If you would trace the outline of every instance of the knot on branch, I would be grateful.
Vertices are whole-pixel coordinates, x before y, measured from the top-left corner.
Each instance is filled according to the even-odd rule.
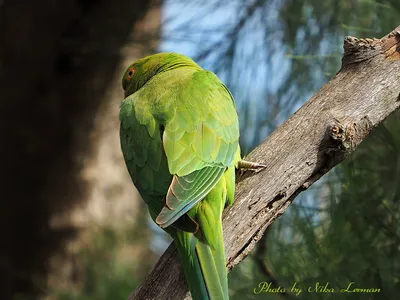
[[[368,116],[364,116],[362,119],[356,122],[353,120],[344,120],[340,121],[336,119],[332,119],[327,123],[326,130],[326,134],[323,142],[321,145],[323,152],[329,156],[331,160],[338,161],[342,160],[358,146],[368,133],[372,130],[373,126]]]
[[[399,26],[386,37],[382,39],[382,51],[385,55],[385,58],[389,60],[400,60],[400,26]]]
[[[375,38],[358,39],[357,37],[347,36],[344,41],[344,54],[342,60],[342,67],[343,67],[349,64],[358,62],[366,60],[371,58],[380,53],[379,46],[380,40]]]
[[[380,54],[384,54],[384,55],[387,60],[400,60],[400,26],[394,30],[386,36],[381,39],[372,38],[358,38],[350,36],[347,36],[344,41],[344,54],[342,58],[342,68],[350,64],[356,63],[370,59]]]
[[[335,119],[332,123],[327,126],[327,133],[332,140],[332,141],[334,145],[334,149],[337,150],[345,152],[351,149],[352,144],[352,140],[354,136],[355,132],[355,123],[349,123],[345,125],[343,124],[339,121]],[[328,148],[331,149],[333,148]]]

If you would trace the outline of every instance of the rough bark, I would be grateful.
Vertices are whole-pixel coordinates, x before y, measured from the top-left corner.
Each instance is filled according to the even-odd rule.
[[[249,172],[239,174],[236,193],[236,201],[232,207],[226,209],[223,216],[224,234],[228,271],[240,262],[249,254],[268,226],[283,213],[297,195],[309,187],[331,169],[345,159],[367,136],[377,125],[400,107],[400,25],[393,32],[381,39],[359,39],[352,37],[347,37],[344,42],[344,52],[341,69],[334,78],[319,91],[292,116],[249,155],[247,159],[267,164],[266,169],[256,174]],[[190,299],[175,246],[171,245],[162,256],[148,277],[129,299]]]

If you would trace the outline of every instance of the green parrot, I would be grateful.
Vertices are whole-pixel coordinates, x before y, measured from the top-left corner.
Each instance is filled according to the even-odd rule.
[[[221,217],[224,206],[233,204],[235,188],[235,168],[240,164],[239,129],[238,117],[232,94],[213,72],[204,70],[190,58],[176,53],[159,53],[138,60],[129,66],[123,77],[122,84],[126,95],[120,106],[120,135],[121,147],[128,171],[141,196],[148,206],[152,219],[172,237],[179,253],[188,285],[193,299],[197,300],[210,299],[229,299],[226,266]],[[263,166],[259,164],[242,161],[241,167],[257,169]]]

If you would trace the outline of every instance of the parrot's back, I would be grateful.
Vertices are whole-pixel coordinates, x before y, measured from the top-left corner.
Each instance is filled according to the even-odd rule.
[[[238,118],[232,96],[215,74],[203,70],[194,63],[177,67],[173,64],[164,71],[153,75],[136,91],[127,97],[121,104],[120,116],[121,126],[120,130],[121,146],[128,170],[136,187],[147,204],[153,220],[171,235],[179,251],[189,288],[194,299],[228,299],[228,291],[221,216],[226,203],[233,203],[235,178],[235,165],[240,159]],[[142,67],[134,65],[135,69]]]

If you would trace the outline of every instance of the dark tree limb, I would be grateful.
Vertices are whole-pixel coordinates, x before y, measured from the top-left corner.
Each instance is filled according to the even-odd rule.
[[[248,255],[269,225],[282,214],[297,195],[309,187],[331,169],[345,159],[367,136],[374,128],[400,107],[400,26],[382,39],[359,39],[352,37],[347,37],[344,42],[344,52],[341,69],[335,77],[319,91],[292,116],[249,155],[248,160],[264,163],[268,168],[256,174],[249,172],[239,175],[236,193],[236,203],[224,212],[223,221],[228,271]],[[149,276],[128,299],[189,299],[188,291],[175,247],[171,245],[162,256]]]

